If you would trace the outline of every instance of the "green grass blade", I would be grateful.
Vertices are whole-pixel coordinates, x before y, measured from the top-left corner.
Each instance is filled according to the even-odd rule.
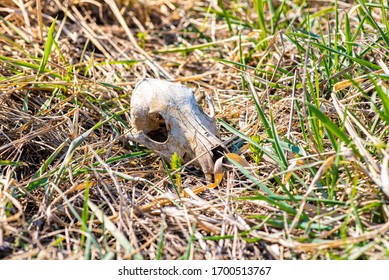
[[[328,199],[316,198],[309,197],[305,199],[310,202],[319,202],[330,205],[346,205],[346,203],[341,201]],[[277,200],[284,200],[289,201],[287,200],[295,201],[301,201],[305,198],[302,196],[294,195],[293,198],[293,200],[288,196],[269,196],[270,199]]]
[[[51,183],[51,186],[57,191],[64,201],[67,206],[68,206],[70,211],[74,216],[81,224],[85,229],[87,229],[85,233],[89,239],[90,239],[93,244],[98,250],[100,255],[102,255],[102,251],[100,246],[96,239],[95,238],[91,230],[89,229],[71,203],[65,195],[57,185],[53,183]]]
[[[57,148],[41,166],[39,169],[32,178],[26,188],[29,191],[31,191],[46,185],[48,181],[48,175],[43,178],[41,178],[41,177],[50,165],[55,159],[58,155],[68,143],[68,141],[65,141],[59,146]]]
[[[311,44],[316,46],[319,47],[319,48],[341,56],[344,56],[355,62],[359,63],[361,65],[365,66],[374,70],[378,70],[382,68],[376,64],[372,63],[367,60],[366,60],[359,58],[353,56],[334,49],[317,42],[311,41]]]
[[[17,60],[4,56],[0,56],[0,61],[14,65],[29,68],[35,70],[39,70],[40,66],[39,66],[35,64],[26,62],[21,60]],[[64,81],[64,77],[61,75],[57,73],[53,72],[54,71],[46,68],[43,71],[43,73],[50,73],[49,75],[60,79]]]
[[[257,11],[258,19],[258,24],[261,30],[261,34],[260,37],[263,41],[267,36],[267,31],[265,22],[264,11],[263,4],[264,6],[263,0],[255,0],[254,2],[256,13]]]
[[[43,58],[42,58],[40,66],[38,70],[38,74],[41,74],[45,72],[46,67],[48,60],[49,57],[51,53],[54,40],[54,33],[55,29],[56,19],[54,19],[49,29],[46,43],[45,47],[44,52]]]
[[[322,122],[327,129],[328,132],[333,134],[335,135],[344,142],[348,145],[351,141],[351,140],[347,134],[346,134],[340,129],[325,115],[317,108],[311,104],[307,104],[309,109],[310,109],[315,116]]]
[[[157,260],[161,260],[162,258],[163,251],[164,245],[164,241],[165,233],[166,223],[164,219],[163,218],[160,229],[160,234],[157,247],[157,251],[156,258]]]
[[[349,18],[348,13],[345,13],[345,32],[346,43],[345,41],[347,53],[350,57],[352,54],[352,44],[351,27]]]
[[[106,230],[108,230],[115,238],[118,243],[130,254],[134,252],[135,250],[134,248],[125,236],[115,225],[92,201],[88,200],[88,205],[89,207],[94,213],[101,223],[105,225]],[[134,253],[133,258],[136,260],[141,260],[144,258],[138,253]]]
[[[73,154],[78,146],[86,139],[87,139],[92,132],[111,120],[114,116],[113,114],[112,116],[108,118],[104,121],[98,123],[90,129],[85,132],[72,141],[68,150],[61,166],[58,172],[57,177],[55,181],[56,185],[58,183],[61,177],[63,172],[70,162],[72,158]]]
[[[83,206],[82,217],[83,223],[81,229],[82,231],[86,232],[86,228],[84,228],[84,225],[87,225],[89,214],[89,209],[88,205],[89,197],[89,186],[90,184],[88,178],[85,185],[84,198],[84,202]],[[81,237],[80,246],[82,247],[85,241],[85,235],[82,235]]]
[[[288,164],[288,162],[283,149],[280,143],[279,137],[277,131],[274,120],[272,114],[271,116],[271,127],[273,138],[272,140],[274,141],[273,144],[274,142],[273,146],[278,155],[278,159],[279,158],[282,165],[280,165],[281,169],[284,170],[287,168]]]
[[[276,155],[272,153],[267,149],[266,149],[262,146],[249,137],[242,133],[223,121],[219,119],[218,122],[225,128],[234,134],[242,139],[246,140],[249,143],[255,146],[259,149],[265,154],[267,155],[274,160],[277,164],[281,165],[283,164]]]
[[[230,33],[231,36],[235,35],[234,34],[232,27],[230,16],[228,11],[225,7],[224,2],[223,0],[218,0],[218,3],[221,8],[223,12],[223,14],[227,22],[228,29]]]
[[[229,158],[228,159],[229,161],[235,165],[238,169],[243,174],[256,185],[266,193],[270,196],[276,197],[277,195],[264,184],[258,181],[251,173],[251,172],[235,161]],[[258,193],[257,196],[260,200],[264,200],[275,206],[279,207],[285,211],[289,213],[294,213],[296,212],[294,208],[287,204],[282,201],[281,202],[281,203],[277,202],[274,200],[264,196]],[[291,200],[293,200],[293,196],[290,196]]]
[[[21,161],[16,161],[4,160],[0,160],[0,167],[1,165],[8,166],[13,166],[17,167],[25,165],[26,167],[26,163],[25,163]]]
[[[380,27],[375,20],[367,7],[366,8],[365,1],[363,0],[357,0],[357,3],[358,1],[362,8],[362,9],[367,16],[370,20],[370,21],[373,25],[376,30],[380,33],[381,37],[385,42],[388,48],[389,46],[389,39],[387,35]],[[387,13],[388,12],[384,13],[387,14]]]
[[[382,118],[383,118],[387,125],[389,125],[389,100],[388,96],[383,90],[377,83],[374,79],[371,79],[371,80],[374,85],[378,95],[380,98],[382,102],[383,112],[379,109],[376,110]],[[376,108],[377,107],[375,102],[372,102],[374,107]]]

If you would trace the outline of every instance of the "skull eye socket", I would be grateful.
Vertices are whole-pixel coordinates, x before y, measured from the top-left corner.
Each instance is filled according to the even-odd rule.
[[[216,160],[223,156],[225,152],[225,149],[221,146],[217,146],[212,149],[213,156],[212,158],[213,162],[216,162]]]
[[[159,113],[152,113],[154,114],[150,114],[150,118],[154,120],[155,124],[155,125],[152,130],[148,131],[146,134],[150,139],[156,142],[163,143],[167,141],[168,137],[168,131],[165,120]]]

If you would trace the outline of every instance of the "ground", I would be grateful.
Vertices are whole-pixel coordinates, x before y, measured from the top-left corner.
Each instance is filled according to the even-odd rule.
[[[302,0],[210,1],[57,0],[17,1],[6,0],[0,4],[0,259],[15,259],[389,259],[389,205],[388,139],[389,111],[388,85],[389,23],[386,16],[389,8],[381,1],[306,1]],[[205,97],[212,97],[220,137],[229,152],[217,166],[213,182],[208,182],[200,169],[184,163],[164,161],[157,153],[129,140],[125,135],[132,130],[130,112],[132,90],[137,82],[146,77],[167,80],[183,84],[193,89],[205,112],[211,112]]]

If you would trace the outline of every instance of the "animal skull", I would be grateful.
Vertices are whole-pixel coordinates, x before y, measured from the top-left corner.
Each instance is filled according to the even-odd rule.
[[[136,86],[133,92],[131,100],[131,120],[133,129],[127,137],[132,141],[139,143],[153,150],[162,156],[165,160],[170,161],[175,151],[184,163],[193,160],[193,165],[201,167],[208,180],[211,180],[214,167],[214,161],[222,154],[214,154],[223,150],[223,145],[218,136],[218,132],[213,118],[205,114],[197,102],[194,95],[194,91],[186,86],[171,82],[154,79],[143,79]]]

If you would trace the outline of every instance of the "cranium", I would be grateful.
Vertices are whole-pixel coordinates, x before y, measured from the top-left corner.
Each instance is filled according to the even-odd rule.
[[[185,162],[192,161],[193,165],[201,167],[208,180],[211,180],[214,167],[214,160],[222,155],[217,153],[223,150],[223,145],[218,136],[218,132],[213,118],[204,113],[202,109],[196,101],[193,90],[185,86],[175,83],[154,79],[143,79],[136,86],[132,94],[131,103],[131,119],[133,130],[128,134],[128,138],[133,141],[145,146],[161,155],[165,160],[170,161],[174,152]]]

